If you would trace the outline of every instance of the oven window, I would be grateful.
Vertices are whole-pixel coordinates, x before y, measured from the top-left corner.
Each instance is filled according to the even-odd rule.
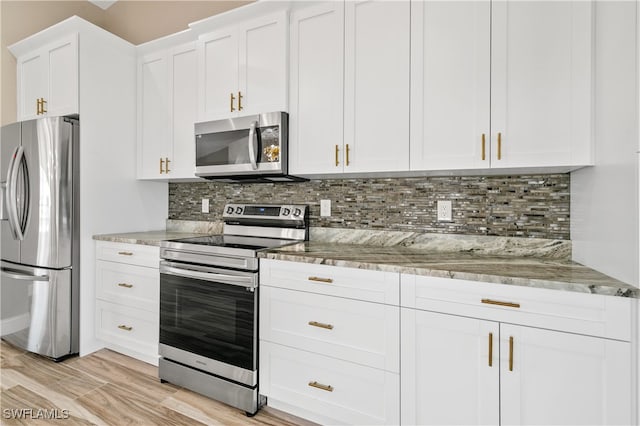
[[[255,299],[256,293],[248,291],[244,287],[218,283],[166,274],[161,274],[160,295],[160,343],[164,344],[232,365],[250,370],[255,370],[254,358]]]

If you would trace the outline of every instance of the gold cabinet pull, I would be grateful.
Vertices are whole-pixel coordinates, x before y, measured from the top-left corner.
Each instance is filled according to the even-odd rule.
[[[493,333],[489,333],[488,342],[489,347],[488,350],[488,366],[491,367],[492,367],[493,350]]]
[[[133,286],[132,284],[124,283],[118,283],[118,286],[121,287],[128,288],[132,288]]]
[[[514,347],[513,349],[514,344],[514,340],[513,336],[510,336],[509,341],[509,371],[513,371],[513,353]]]
[[[316,381],[313,381],[308,383],[308,386],[320,389],[325,391],[332,392],[333,392],[334,388],[333,387],[329,385],[325,385],[321,384]]]
[[[346,166],[349,166],[350,164],[349,153],[350,155],[350,149],[349,144],[346,144]]]
[[[122,325],[118,325],[118,328],[122,330],[128,331],[132,331],[132,327],[130,326]]]
[[[308,325],[312,326],[326,329],[331,330],[335,327],[334,326],[330,324],[327,324],[314,321],[310,321],[309,320]]]
[[[486,158],[486,137],[484,133],[482,135],[482,160],[484,161]]]
[[[339,149],[338,145],[335,145],[335,166],[337,167],[339,164]]]
[[[167,175],[170,171],[169,166],[170,161],[166,156],[165,159],[165,172]]]
[[[307,280],[312,281],[327,283],[333,283],[333,279],[329,278],[324,278],[313,276],[311,276],[307,278],[309,279]]]
[[[240,91],[238,93],[238,111],[242,111],[243,110],[242,103],[242,99],[243,97]]]
[[[231,93],[230,96],[230,112],[234,112],[235,110],[234,105],[235,97],[233,93]]]
[[[134,254],[132,252],[128,252],[122,251],[117,253],[120,255],[129,256],[131,256]]]
[[[500,160],[501,160],[501,133],[498,133],[497,138],[498,138],[497,141],[498,146],[497,159]]]
[[[37,111],[36,114],[39,115],[41,114],[41,100],[42,99],[38,98],[36,104],[37,104],[36,111]]]
[[[47,113],[47,110],[45,108],[45,104],[48,102],[43,98],[41,98],[41,113],[43,114]]]
[[[494,300],[490,299],[481,299],[481,303],[508,307],[516,308],[520,308],[520,304],[516,303],[499,301]]]
[[[161,157],[160,159],[160,174],[163,174],[164,172],[164,167],[163,169],[164,161]]]

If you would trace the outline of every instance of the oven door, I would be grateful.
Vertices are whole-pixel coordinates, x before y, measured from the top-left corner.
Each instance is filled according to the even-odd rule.
[[[195,124],[196,175],[202,177],[214,177],[286,174],[287,170],[286,154],[287,136],[287,113],[277,112]]]
[[[176,262],[160,261],[160,356],[250,386],[255,386],[257,382],[257,333],[258,273],[230,270]]]

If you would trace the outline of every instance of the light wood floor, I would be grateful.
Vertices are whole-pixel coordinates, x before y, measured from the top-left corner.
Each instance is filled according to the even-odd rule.
[[[26,424],[37,425],[62,424],[66,426],[95,424],[100,425],[124,425],[128,424],[147,425],[287,425],[312,424],[303,420],[269,408],[263,408],[252,418],[246,417],[244,412],[174,385],[160,383],[156,367],[109,350],[104,349],[85,357],[74,357],[57,364],[45,358],[17,349],[0,340],[0,423],[8,425]],[[64,410],[68,410],[69,419],[46,420],[36,415],[47,409],[50,414],[55,408],[62,417]],[[11,418],[12,409],[32,409],[32,415],[22,419]]]

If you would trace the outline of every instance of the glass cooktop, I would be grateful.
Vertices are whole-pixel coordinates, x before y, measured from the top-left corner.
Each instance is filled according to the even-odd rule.
[[[170,240],[172,242],[186,244],[194,244],[200,246],[220,247],[229,248],[255,250],[259,250],[263,249],[281,247],[286,245],[298,243],[300,241],[294,240],[276,239],[272,238],[252,237],[228,235],[207,235],[209,236],[194,237]]]

